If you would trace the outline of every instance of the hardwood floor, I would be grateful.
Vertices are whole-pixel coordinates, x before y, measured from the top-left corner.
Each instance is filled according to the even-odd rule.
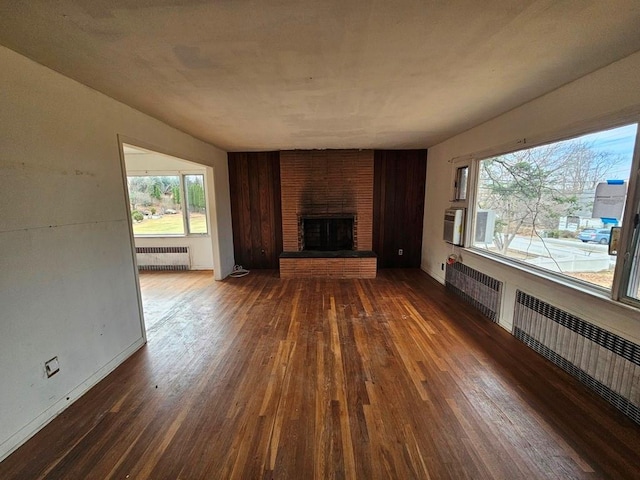
[[[210,273],[144,273],[141,279],[149,343],[0,465],[0,478],[5,479],[228,479],[293,478],[425,479],[640,478],[640,427],[502,329],[485,319],[419,270],[383,270],[375,280],[280,280],[274,271],[254,271],[247,277],[214,283]]]

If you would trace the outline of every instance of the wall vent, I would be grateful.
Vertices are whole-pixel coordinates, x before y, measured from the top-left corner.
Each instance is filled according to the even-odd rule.
[[[494,322],[498,321],[501,300],[502,282],[497,280],[462,263],[457,262],[447,266],[445,274],[445,282],[446,288],[451,290]]]
[[[189,248],[184,245],[179,247],[136,247],[136,256],[139,270],[144,271],[165,271],[190,270],[190,261]]]
[[[640,424],[640,390],[634,383],[640,375],[640,346],[525,293],[518,290],[516,296],[513,333],[520,340],[600,395],[634,421]]]

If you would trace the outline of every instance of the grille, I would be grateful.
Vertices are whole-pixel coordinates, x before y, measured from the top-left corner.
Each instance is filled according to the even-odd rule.
[[[516,294],[513,334],[530,347],[561,368],[597,393],[640,425],[640,390],[633,384],[640,374],[640,346],[630,341],[583,320],[541,300],[518,290]]]
[[[502,282],[491,277],[468,266],[458,262],[447,266],[445,274],[445,282],[446,288],[454,292],[466,302],[473,306],[494,322],[498,322],[501,300]]]
[[[136,256],[139,270],[144,271],[174,271],[189,270],[191,265],[190,262],[189,248],[184,246],[177,247],[136,247]]]

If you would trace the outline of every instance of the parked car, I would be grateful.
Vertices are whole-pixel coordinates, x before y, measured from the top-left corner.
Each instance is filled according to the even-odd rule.
[[[583,242],[595,242],[601,244],[608,244],[610,239],[610,229],[586,229],[578,234],[577,238]]]

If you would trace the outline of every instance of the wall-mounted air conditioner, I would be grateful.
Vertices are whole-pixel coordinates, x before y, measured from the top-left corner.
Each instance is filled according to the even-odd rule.
[[[443,239],[447,242],[456,245],[462,245],[464,240],[464,218],[465,208],[450,208],[445,210],[444,221],[444,234]]]
[[[496,216],[495,211],[479,209],[477,210],[475,219],[474,244],[478,244],[491,245],[493,242],[495,228]]]

